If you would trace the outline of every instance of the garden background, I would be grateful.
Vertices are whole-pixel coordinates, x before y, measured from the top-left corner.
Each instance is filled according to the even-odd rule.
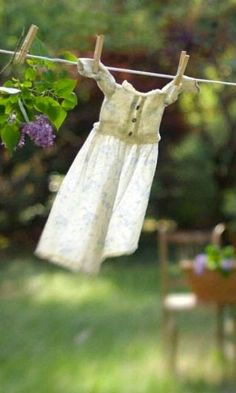
[[[139,250],[132,256],[105,262],[100,275],[92,279],[70,273],[36,259],[32,254],[61,181],[97,119],[103,97],[93,81],[78,76],[76,67],[69,67],[70,75],[77,79],[78,106],[71,112],[57,135],[55,145],[49,149],[43,150],[29,142],[11,156],[4,147],[0,146],[0,223],[1,287],[0,384],[4,393],[43,392],[127,393],[156,392],[235,392],[235,385],[220,386],[221,367],[214,367],[214,344],[205,347],[211,336],[212,328],[208,311],[182,322],[186,329],[182,365],[183,377],[177,382],[162,371],[163,361],[160,337],[160,308],[158,267],[156,249],[156,234],[147,222],[141,237]],[[236,2],[232,0],[221,2],[214,0],[155,1],[135,0],[59,1],[42,0],[39,4],[32,0],[6,1],[0,0],[1,35],[0,48],[13,50],[23,29],[34,23],[40,27],[38,35],[51,56],[58,56],[67,50],[79,57],[93,56],[96,34],[103,33],[105,38],[102,60],[105,65],[172,74],[176,73],[180,51],[185,50],[191,55],[186,75],[200,78],[236,81]],[[174,220],[182,229],[208,229],[223,220],[236,232],[236,87],[200,83],[200,94],[183,94],[177,102],[166,109],[160,129],[161,137],[158,164],[146,218]],[[153,77],[131,75],[124,73],[113,73],[118,83],[127,78],[140,92],[164,86],[167,80]],[[198,340],[198,348],[192,352],[191,340]],[[1,76],[1,84],[9,77],[7,69]],[[1,54],[0,62],[3,67],[7,57]],[[209,322],[209,331],[205,332],[204,325]],[[205,365],[199,360],[205,356]]]

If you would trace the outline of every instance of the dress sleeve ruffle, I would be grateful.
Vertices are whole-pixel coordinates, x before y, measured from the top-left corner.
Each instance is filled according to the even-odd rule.
[[[97,73],[93,72],[93,59],[87,58],[79,58],[77,63],[78,71],[81,75],[86,77],[95,79],[98,85],[98,86],[104,94],[105,96],[109,97],[114,93],[116,86],[116,82],[114,78],[105,66],[100,62],[99,65],[99,69]]]
[[[194,78],[183,76],[182,80],[180,85],[178,86],[175,85],[173,80],[163,87],[161,91],[165,94],[164,103],[167,106],[175,102],[178,98],[179,94],[183,92],[198,93],[200,90],[199,86],[197,82]]]

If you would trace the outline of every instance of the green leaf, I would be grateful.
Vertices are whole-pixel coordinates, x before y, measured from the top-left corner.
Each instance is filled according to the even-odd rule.
[[[42,67],[50,68],[51,69],[55,68],[55,64],[51,61],[42,59],[27,59],[27,64],[34,68],[38,69]]]
[[[67,115],[67,113],[60,105],[57,107],[53,107],[53,106],[49,108],[48,115],[50,119],[53,123],[57,129],[58,130],[61,126],[65,119]]]
[[[9,96],[8,101],[8,102],[12,104],[16,104],[18,101],[19,96],[17,95],[11,95],[13,96]]]
[[[78,102],[76,94],[73,92],[71,93],[69,94],[71,95],[66,96],[61,105],[65,110],[70,110],[74,108],[77,104]]]
[[[229,259],[230,259],[234,258],[235,250],[234,252],[234,247],[229,245],[224,247],[223,246],[222,253],[222,258]]]
[[[20,87],[23,88],[28,88],[32,87],[32,81],[28,80],[25,80],[24,82],[20,84]]]
[[[12,125],[6,124],[1,130],[1,138],[5,146],[12,152],[15,147],[17,144],[20,138],[20,133],[18,128],[16,125]]]
[[[21,92],[19,97],[23,99],[25,101],[31,101],[33,100],[34,102],[35,98],[35,97],[33,93],[28,89],[26,89],[24,88]]]
[[[9,96],[7,96],[3,95],[5,96],[0,96],[0,105],[5,106],[6,106],[9,101]]]
[[[35,80],[36,74],[37,76],[37,72],[34,68],[30,67],[26,69],[25,74],[24,76],[26,80],[32,81]]]
[[[5,112],[7,115],[11,113],[12,113],[13,109],[14,110],[13,106],[14,107],[9,101],[6,103],[5,110]]]
[[[51,88],[51,83],[50,83],[45,80],[41,80],[39,81],[35,81],[34,84],[34,88],[36,91],[35,95],[38,95],[42,93],[45,94],[45,91]]]
[[[57,101],[50,97],[37,97],[34,105],[35,109],[47,115],[56,128],[59,129],[66,117],[67,113],[61,106]]]
[[[63,97],[69,93],[71,93],[74,89],[77,83],[77,81],[72,79],[68,79],[66,78],[67,79],[62,79],[57,81],[53,84],[53,88],[54,88],[56,93],[59,97]]]
[[[15,80],[14,83],[12,80],[8,80],[4,82],[3,85],[3,86],[10,87],[14,87],[19,84],[19,80]]]
[[[61,52],[60,57],[70,61],[77,61],[77,57],[75,55],[68,51],[66,51],[62,53]]]
[[[6,124],[8,119],[8,115],[2,114],[1,113],[0,120],[0,124],[4,125],[3,124],[5,123]]]
[[[46,70],[48,71],[43,72],[42,77],[45,81],[52,83],[56,80],[56,74],[55,72],[51,70]]]
[[[37,54],[38,56],[38,54],[42,56],[48,56],[48,52],[47,48],[43,42],[36,36],[31,46],[31,52]]]
[[[47,109],[51,102],[51,106],[52,105],[55,104],[50,101],[52,100],[55,101],[50,97],[43,97],[39,96],[41,97],[37,97],[36,96],[34,105],[35,109],[41,112],[46,113]],[[57,103],[56,100],[55,103]]]
[[[1,121],[1,117],[4,116],[5,112],[5,105],[1,105],[1,101],[0,104],[0,117],[1,115],[0,119]]]

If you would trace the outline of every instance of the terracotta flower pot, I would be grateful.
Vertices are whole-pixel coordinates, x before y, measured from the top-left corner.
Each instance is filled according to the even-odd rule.
[[[236,262],[232,269],[226,277],[221,272],[212,270],[206,269],[200,274],[196,273],[193,266],[193,262],[189,261],[185,261],[181,264],[185,273],[190,286],[200,301],[207,302],[212,302],[220,304],[229,304],[236,303]]]

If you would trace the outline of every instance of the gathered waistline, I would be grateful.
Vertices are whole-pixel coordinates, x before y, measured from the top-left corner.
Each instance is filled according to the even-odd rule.
[[[154,144],[159,142],[161,138],[159,133],[155,134],[149,133],[140,135],[140,134],[128,132],[124,133],[124,128],[119,127],[116,123],[112,122],[105,121],[103,122],[98,122],[94,123],[94,128],[96,132],[100,134],[113,136],[128,144]]]

